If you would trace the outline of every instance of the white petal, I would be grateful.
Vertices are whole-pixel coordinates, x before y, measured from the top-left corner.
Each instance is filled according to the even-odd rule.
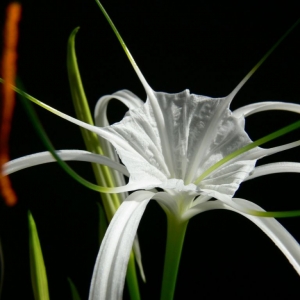
[[[300,173],[300,163],[288,162],[278,162],[276,163],[272,163],[261,166],[255,168],[251,173],[244,181],[250,180],[255,178],[257,177],[278,173]]]
[[[140,275],[143,281],[146,282],[146,279],[144,271],[142,261],[142,257],[139,242],[138,235],[136,234],[133,245],[133,250],[136,262],[138,266],[140,273]]]
[[[145,103],[131,92],[127,90],[122,90],[110,95],[104,96],[99,99],[96,105],[94,113],[95,123],[97,127],[104,127],[110,125],[107,118],[107,108],[108,104],[111,99],[116,99],[120,101],[128,107],[128,109],[133,109],[139,107]],[[109,141],[99,136],[98,136],[103,152],[105,156],[109,157],[116,162],[120,162],[116,152],[114,148]],[[116,184],[116,186],[121,186],[125,185],[124,177],[120,173],[113,171],[114,176]],[[128,195],[128,193],[120,193],[123,201]]]
[[[250,220],[258,226],[265,234],[269,236],[286,257],[293,266],[300,276],[300,248],[299,244],[292,236],[276,219],[272,218],[257,217],[246,214],[240,213],[244,216]],[[265,211],[261,207],[249,201],[241,199],[233,199],[234,201],[243,206],[247,209]],[[231,209],[229,207],[227,209]],[[231,210],[236,211],[234,209]]]
[[[127,169],[122,165],[113,161],[107,157],[85,151],[77,150],[60,150],[56,152],[62,160],[67,161],[80,161],[91,162],[105,165],[117,170],[123,174],[129,176]],[[50,152],[45,151],[45,152],[36,153],[13,160],[3,165],[3,169],[2,171],[4,175],[8,175],[17,171],[30,167],[45,163],[56,162],[56,161],[53,157]]]
[[[279,146],[268,149],[257,147],[238,156],[224,164],[221,168],[215,170],[198,185],[203,190],[207,191],[207,194],[219,199],[222,200],[219,196],[219,190],[224,195],[233,196],[232,192],[234,191],[234,185],[238,186],[242,181],[248,180],[249,174],[252,174],[256,160],[273,154],[300,146],[300,141],[294,142]],[[232,182],[231,185],[227,185],[228,180]]]
[[[195,215],[202,212],[210,210],[219,209],[225,209],[229,210],[234,211],[244,216],[250,220],[260,228],[277,246],[287,258],[300,276],[300,247],[298,243],[292,236],[276,219],[272,218],[257,217],[243,213],[225,204],[218,200],[200,204],[194,207],[183,216],[185,219],[189,219]],[[264,211],[261,207],[249,201],[241,199],[234,199],[235,203],[236,202],[245,209]]]
[[[107,106],[110,100],[112,99],[116,99],[120,101],[128,107],[128,109],[132,109],[137,108],[143,105],[145,103],[144,102],[131,92],[127,90],[121,90],[111,95],[107,95],[100,98],[97,103],[95,109],[94,114],[95,122],[96,126],[101,127],[108,126],[109,124],[106,114],[107,114]]]
[[[245,106],[244,106],[234,111],[233,112],[233,116],[234,115],[238,118],[243,116],[246,117],[252,114],[259,112],[270,110],[282,110],[289,111],[297,113],[300,113],[300,105],[292,103],[280,102],[259,102],[257,103],[252,104]]]
[[[124,140],[118,136],[110,133],[111,132],[106,131],[101,128],[91,125],[79,120],[59,111],[29,95],[24,92],[21,93],[28,99],[47,110],[70,122],[97,134],[111,142],[113,141],[119,145],[119,146],[124,148],[125,150],[130,151],[132,150]]]
[[[247,160],[243,158],[243,154],[235,159],[234,159],[215,171],[206,178],[200,182],[199,186],[202,192],[211,197],[216,198],[220,200],[229,200],[234,194],[239,187],[240,183],[244,181],[244,179],[248,177],[249,173],[253,170],[256,160]]]
[[[202,180],[198,186],[205,195],[216,198],[223,201],[228,201],[233,196],[235,192],[238,188],[241,183],[246,180],[252,172],[254,168],[256,160],[273,154],[300,146],[300,141],[294,142],[279,146],[268,149],[257,147],[229,161],[221,167],[212,172],[209,176]]]
[[[300,146],[300,140],[294,142],[279,146],[267,149],[265,149],[258,147],[246,152],[239,157],[241,157],[247,160],[250,160],[255,159],[255,160],[263,158],[263,157],[271,155],[287,150]],[[234,161],[235,159],[231,160]]]
[[[121,90],[111,95],[107,95],[100,98],[97,103],[95,107],[94,114],[95,124],[97,127],[101,127],[110,126],[109,122],[107,118],[107,108],[108,104],[111,99],[116,99],[120,101],[130,109],[138,108],[144,104],[142,100],[134,94],[128,90]],[[114,162],[119,162],[119,159],[115,150],[111,143],[102,137],[98,136],[104,155],[109,156]],[[141,254],[137,235],[134,241],[133,249],[135,256],[136,261],[140,271],[140,274],[144,282],[146,281],[142,263]],[[116,171],[113,170],[112,169],[116,186],[124,186],[125,184],[124,176]],[[128,196],[128,191],[123,193],[119,193],[119,197],[120,197],[123,202]]]
[[[117,300],[122,299],[123,290],[126,272],[130,253],[139,223],[146,207],[149,201],[155,194],[155,193],[144,191],[140,191],[132,194],[122,203],[113,218],[107,230],[101,245],[94,269],[90,290],[89,300]]]

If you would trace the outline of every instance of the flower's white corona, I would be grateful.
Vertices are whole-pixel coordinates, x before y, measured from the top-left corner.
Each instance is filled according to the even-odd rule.
[[[139,189],[151,189],[157,187],[168,191],[172,194],[183,192],[195,195],[208,195],[221,200],[231,198],[240,184],[254,168],[256,161],[252,158],[248,159],[248,155],[243,155],[218,169],[198,184],[193,183],[203,172],[231,153],[252,142],[241,124],[245,121],[243,116],[237,117],[229,110],[227,98],[219,98],[215,99],[190,93],[188,89],[178,94],[154,93],[155,97],[152,101],[148,100],[142,106],[129,110],[122,121],[102,129],[118,139],[111,137],[111,141],[130,174],[129,184]],[[160,115],[157,119],[153,111],[154,104],[158,106],[160,111]]]

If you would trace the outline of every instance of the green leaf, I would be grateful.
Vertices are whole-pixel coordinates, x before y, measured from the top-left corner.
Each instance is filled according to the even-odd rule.
[[[67,279],[69,283],[72,296],[72,300],[81,300],[80,296],[79,295],[78,291],[76,287],[70,278],[67,278]]]
[[[94,125],[93,119],[90,110],[86,97],[83,86],[77,62],[77,59],[75,49],[75,36],[79,29],[79,26],[72,31],[68,41],[67,54],[67,65],[71,94],[77,118],[82,121],[91,125]],[[111,187],[116,186],[116,183],[109,168],[98,164],[92,164],[93,169],[98,185],[106,187]],[[86,149],[91,152],[96,154],[105,155],[102,149],[97,135],[91,131],[81,128],[81,132],[85,143]],[[120,199],[118,195],[112,194],[113,195],[102,194],[104,208],[108,219],[110,221],[120,204]]]
[[[245,83],[256,71],[264,62],[273,52],[282,42],[299,24],[300,22],[300,17],[285,33],[271,48],[262,58],[250,71],[243,79],[233,91],[231,92],[230,96],[231,100],[237,93],[240,89]]]
[[[12,89],[21,96],[20,98],[29,118],[33,125],[38,135],[48,151],[49,151],[57,162],[62,168],[66,172],[73,178],[81,184],[90,189],[96,191],[105,193],[106,192],[110,192],[108,188],[96,185],[88,181],[83,178],[78,174],[64,161],[63,161],[55,151],[55,149],[52,144],[46,133],[33,108],[28,100],[29,100],[51,111],[51,112],[56,111],[49,107],[30,95],[25,92],[20,80],[17,78],[18,87],[12,86]],[[4,83],[4,80],[0,78],[0,83]]]
[[[47,278],[45,266],[38,234],[35,222],[29,210],[28,212],[29,232],[29,242],[30,262],[31,278],[34,296],[34,300],[50,300],[49,295]]]
[[[77,59],[75,49],[75,36],[79,29],[79,26],[72,31],[68,41],[67,54],[67,67],[71,93],[74,106],[77,118],[82,121],[91,125],[94,125],[93,119],[90,110],[86,97],[83,86],[77,62]],[[81,131],[87,148],[89,152],[97,153],[103,155],[103,152],[99,143],[98,138],[96,134],[85,129],[81,127]]]
[[[77,62],[77,59],[75,49],[75,36],[79,29],[79,26],[72,31],[68,41],[67,58],[67,64],[70,87],[76,114],[78,119],[92,125],[94,125],[84,90]],[[92,164],[93,169],[98,185],[106,187],[111,187],[116,186],[116,181],[113,172],[107,167],[96,164]],[[131,253],[127,274],[127,282],[131,299],[139,300],[140,296],[133,253]],[[110,221],[119,206],[120,206],[122,198],[117,194],[101,194],[103,206],[108,220]],[[97,135],[96,134],[85,129],[81,128],[82,135],[87,149],[89,151],[98,154],[107,155],[102,149]],[[103,229],[106,225],[100,224],[100,239],[104,234]],[[100,222],[104,221],[106,219],[100,216]]]

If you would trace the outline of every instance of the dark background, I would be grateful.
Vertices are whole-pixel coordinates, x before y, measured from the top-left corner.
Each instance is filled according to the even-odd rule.
[[[184,1],[180,5],[168,0],[153,1],[103,1],[103,4],[118,28],[144,75],[154,90],[175,93],[188,88],[192,93],[219,97],[228,95],[244,76],[299,17],[298,1],[286,1],[276,4],[272,1],[241,1],[238,5],[230,1]],[[31,210],[37,224],[48,276],[51,299],[71,299],[66,278],[70,277],[78,288],[81,298],[87,300],[90,280],[98,248],[96,203],[100,196],[76,183],[54,163],[22,171],[10,177],[19,199],[16,207],[8,208],[0,202],[0,232],[5,259],[5,274],[3,299],[33,298],[30,280],[28,247],[27,210]],[[18,72],[28,92],[44,102],[70,115],[75,116],[70,96],[66,67],[66,47],[68,36],[76,26],[82,26],[76,38],[76,49],[84,87],[92,109],[100,96],[126,88],[145,99],[145,92],[116,38],[93,0],[61,1],[23,1],[23,14],[20,29]],[[224,211],[212,211],[195,217],[190,222],[183,251],[175,299],[219,299],[227,296],[233,299],[260,299],[264,296],[291,299],[299,295],[299,277],[287,260],[272,242],[254,225],[239,215]],[[299,25],[262,66],[239,93],[232,103],[232,109],[258,101],[273,100],[299,103],[300,88]],[[153,201],[148,206],[138,231],[148,284],[141,284],[142,299],[159,299],[165,240],[165,216],[160,207]],[[254,202],[269,211],[299,209],[299,174],[279,174],[243,183],[236,195]],[[46,150],[34,131],[21,105],[17,102],[11,137],[11,158]],[[78,127],[36,107],[37,112],[56,149],[85,149]],[[253,141],[298,119],[296,114],[273,111],[258,114],[247,119],[246,129]],[[259,164],[275,161],[299,161],[299,148],[261,160]],[[295,238],[300,241],[299,218],[279,220]],[[120,121],[127,109],[113,101],[109,108],[110,122]],[[70,163],[86,179],[94,180],[90,165],[86,163]],[[299,131],[270,143],[266,147],[279,145],[299,139]],[[5,1],[1,1],[0,20],[3,29]]]

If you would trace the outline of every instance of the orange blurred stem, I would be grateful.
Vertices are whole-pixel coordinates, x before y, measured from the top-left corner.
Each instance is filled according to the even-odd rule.
[[[17,66],[17,53],[18,31],[18,26],[21,16],[21,6],[18,2],[13,2],[8,5],[6,13],[6,20],[3,34],[4,42],[3,54],[1,62],[1,76],[5,81],[2,87],[2,91],[1,96],[2,96],[0,134],[0,167],[9,160],[9,138],[13,113],[15,102],[15,94],[10,85],[15,85],[16,72]],[[0,191],[7,205],[11,206],[15,204],[17,200],[16,194],[12,188],[9,177],[0,175]]]

